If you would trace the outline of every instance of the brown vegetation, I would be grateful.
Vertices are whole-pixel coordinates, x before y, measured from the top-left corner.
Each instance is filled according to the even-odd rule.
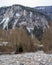
[[[44,45],[44,51],[47,52],[52,53],[52,27],[48,27],[50,28],[46,30],[45,31],[42,38],[41,43],[42,44]]]
[[[33,40],[31,37],[31,36],[27,34],[26,30],[23,28],[18,28],[14,30],[15,29],[11,29],[7,31],[3,30],[0,30],[0,43],[3,42],[8,42],[8,44],[6,46],[2,45],[4,46],[0,46],[0,52],[4,52],[9,53],[13,51],[15,51],[15,53],[29,52],[34,52],[38,50],[40,50],[41,46],[42,44],[43,46],[42,45],[42,50],[44,50],[46,52],[50,52],[48,53],[52,52],[52,27],[48,28],[50,29],[45,30],[45,33],[44,31],[43,36],[41,40],[40,41],[34,36]]]
[[[2,29],[0,33],[0,42],[6,41],[9,42],[8,46],[5,47],[2,47],[3,50],[2,51],[8,52],[7,51],[10,51],[10,49],[11,49],[17,52],[16,53],[19,53],[19,52],[33,52],[33,51],[37,51],[38,50],[38,47],[35,44],[38,44],[40,42],[36,38],[32,39],[31,36],[27,34],[26,30],[22,28],[19,28],[14,30],[4,31]],[[6,51],[6,49],[9,49]],[[5,50],[3,48],[5,48]],[[7,47],[10,46],[10,47]],[[19,50],[22,49],[22,50]],[[1,49],[0,50],[1,51]],[[1,47],[0,47],[1,48]],[[11,47],[11,48],[10,48]]]

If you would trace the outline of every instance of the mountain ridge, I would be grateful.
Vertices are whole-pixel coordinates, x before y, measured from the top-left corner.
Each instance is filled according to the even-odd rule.
[[[16,18],[20,17],[20,15],[23,17],[26,17],[28,19],[27,17],[31,17],[29,19],[32,18],[32,14],[33,16],[35,15],[36,16],[37,15],[37,18],[39,14],[40,16],[42,15],[43,16],[43,14],[39,12],[36,9],[34,10],[33,8],[25,7],[20,5],[14,5],[6,8],[2,8],[0,9],[0,20],[1,20],[1,18],[3,18],[3,17],[5,18],[5,17],[11,17],[11,20],[13,18],[15,19]],[[19,12],[21,7],[21,13]],[[2,23],[4,22],[2,21]],[[1,9],[4,9],[4,10]],[[17,15],[16,12],[17,12]],[[18,6],[20,6],[18,7]],[[15,10],[15,9],[17,9]],[[26,15],[26,14],[28,14]],[[4,16],[2,17],[2,16]],[[14,18],[14,17],[16,17]],[[3,11],[3,12],[2,12]],[[19,13],[20,13],[20,14]],[[22,13],[23,13],[23,14]],[[34,14],[34,15],[33,14]],[[1,23],[0,24],[1,24]]]

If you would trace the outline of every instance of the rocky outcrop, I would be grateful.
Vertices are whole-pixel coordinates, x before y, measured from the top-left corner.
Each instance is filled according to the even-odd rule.
[[[28,30],[30,33],[30,30],[33,30],[35,26],[40,27],[44,28],[43,29],[47,27],[49,27],[48,22],[45,16],[41,13],[39,13],[35,8],[35,10],[32,8],[25,7],[20,5],[12,5],[14,6],[0,8],[0,25],[2,29],[7,29],[7,30],[11,28],[12,29],[14,29],[19,26],[19,27],[22,26],[26,26],[26,27]],[[28,29],[28,28],[29,28],[30,29]]]
[[[49,23],[48,23],[48,20],[46,19],[46,16],[42,12],[39,12],[39,11],[33,8],[30,8],[30,7],[25,7],[20,5],[14,5],[9,7],[3,7],[3,8],[0,8],[0,29],[3,29],[3,30],[15,29],[19,27],[25,27],[29,34],[30,33],[33,39],[34,34],[36,35],[36,37],[41,38],[42,37],[42,35],[45,29],[47,28],[49,28]],[[40,35],[40,33],[42,34]],[[35,29],[36,29],[36,30]],[[34,30],[35,30],[35,31]],[[39,31],[39,32],[38,32]],[[34,33],[35,32],[35,33]]]

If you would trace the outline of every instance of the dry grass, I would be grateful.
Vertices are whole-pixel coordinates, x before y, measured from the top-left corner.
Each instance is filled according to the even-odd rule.
[[[44,51],[47,52],[51,52],[52,54],[52,27],[48,28],[50,29],[45,30],[45,31],[42,38],[41,42],[44,46]]]
[[[39,50],[39,46],[38,45],[42,44],[43,46],[43,48],[42,49],[46,52],[50,52],[48,53],[52,52],[52,27],[48,28],[50,29],[45,30],[44,34],[43,35],[42,40],[40,41],[36,38],[34,36],[33,40],[30,35],[27,34],[26,30],[22,28],[18,28],[14,30],[10,30],[6,31],[4,30],[0,30],[0,42],[6,41],[10,43],[6,46],[2,46],[2,48],[0,45],[0,53],[1,51],[4,52],[8,52],[8,53],[12,51],[16,51],[16,53],[19,53],[19,51],[24,52],[34,52],[38,50]],[[21,49],[23,50],[18,50]]]
[[[5,47],[4,46],[0,49],[0,51],[2,50],[2,51],[6,51],[7,52],[7,51],[10,51],[10,49],[12,49],[15,50],[16,52],[19,52],[19,49],[21,47],[22,48],[22,52],[33,52],[33,51],[37,51],[38,50],[38,47],[35,46],[34,44],[38,44],[40,42],[36,38],[32,39],[31,36],[27,34],[26,30],[22,28],[19,28],[14,30],[9,30],[9,31],[2,31],[0,32],[0,42],[5,41],[9,42],[8,46]],[[3,38],[1,39],[1,38]],[[12,48],[12,47],[14,47]],[[8,46],[9,46],[9,47]],[[7,50],[6,50],[7,49]]]

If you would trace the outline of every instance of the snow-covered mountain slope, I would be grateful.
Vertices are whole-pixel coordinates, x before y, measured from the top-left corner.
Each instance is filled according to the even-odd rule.
[[[11,29],[16,29],[14,28],[25,26],[26,30],[30,33],[32,34],[34,31],[35,29],[39,29],[40,31],[45,32],[43,31],[47,28],[49,28],[49,24],[47,19],[45,15],[41,12],[40,12],[37,10],[33,8],[21,6],[22,5],[15,5],[8,7],[4,7],[0,8],[0,28],[5,30],[6,28],[6,30]],[[39,33],[36,34],[40,35],[39,34]],[[37,32],[37,30],[35,31]],[[32,36],[33,36],[34,35],[32,35]]]
[[[15,29],[15,27],[24,25],[25,26],[30,28],[34,28],[35,26],[39,27],[39,26],[43,28],[43,29],[47,27],[49,27],[48,24],[48,22],[44,15],[43,15],[37,11],[32,8],[25,7],[20,5],[12,5],[14,6],[0,8],[0,26],[1,24],[3,29],[7,28],[8,29],[11,27],[9,26],[13,26],[11,28]],[[3,24],[4,25],[2,25],[2,24]]]

